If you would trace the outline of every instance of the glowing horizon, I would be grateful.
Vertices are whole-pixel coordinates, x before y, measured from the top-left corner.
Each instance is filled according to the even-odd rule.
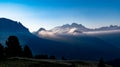
[[[8,18],[16,21],[20,22],[32,32],[37,30],[42,27],[46,29],[50,29],[60,25],[60,26],[64,24],[70,24],[74,22],[79,24],[83,24],[85,26],[89,28],[97,28],[102,26],[115,25],[120,25],[120,11],[119,7],[120,5],[120,1],[116,0],[100,0],[102,1],[94,0],[33,0],[35,1],[29,0],[31,1],[23,0],[1,0],[0,3],[0,17]]]

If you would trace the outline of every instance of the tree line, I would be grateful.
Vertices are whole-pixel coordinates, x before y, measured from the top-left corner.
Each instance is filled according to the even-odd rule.
[[[7,40],[6,41],[6,46],[4,47],[0,42],[0,59],[14,57],[24,57],[29,58],[42,59],[56,59],[56,57],[54,56],[49,56],[48,58],[48,55],[42,55],[38,54],[40,55],[35,55],[34,58],[32,52],[28,45],[25,45],[22,49],[22,46],[21,46],[19,41],[17,37],[15,36],[9,36]],[[98,67],[105,67],[105,63],[102,58],[101,60],[100,58],[99,64],[98,62]],[[65,60],[67,60],[63,57],[60,59]]]
[[[1,60],[3,58],[18,57],[24,57],[29,58],[42,59],[55,59],[57,58],[53,55],[54,56],[42,55],[40,54],[33,56],[32,52],[28,45],[25,45],[22,49],[22,45],[21,47],[18,37],[17,39],[17,36],[9,36],[5,43],[6,44],[5,47],[0,43],[0,56]],[[64,57],[63,58],[64,60]]]

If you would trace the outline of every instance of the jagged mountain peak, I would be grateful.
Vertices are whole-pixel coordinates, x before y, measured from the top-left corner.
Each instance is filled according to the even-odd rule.
[[[77,31],[82,31],[80,32],[84,31],[88,31],[91,30],[87,28],[81,24],[73,23],[71,25],[69,24],[64,24],[66,25],[56,27],[52,29],[53,31],[64,32],[68,32],[74,29]]]
[[[75,23],[72,23],[71,26],[79,26],[79,24]],[[80,23],[81,27],[82,25]]]
[[[58,27],[66,28],[70,27],[68,28],[74,28],[72,27],[76,28],[80,27],[81,28],[87,28],[81,24],[74,23],[70,24],[65,24],[61,26]]]
[[[37,31],[32,33],[37,34],[41,31],[46,31],[46,29],[45,28],[41,28]]]
[[[47,29],[43,28],[41,28],[37,31],[43,31],[44,30],[45,31]]]

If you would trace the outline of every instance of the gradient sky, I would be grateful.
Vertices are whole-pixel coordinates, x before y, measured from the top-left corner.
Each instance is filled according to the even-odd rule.
[[[69,23],[70,24],[74,22],[81,24],[89,28],[94,28],[98,27],[112,25],[110,24],[116,25],[120,25],[120,1],[118,0],[0,0],[0,17],[3,17],[12,19],[16,21],[19,21],[31,31],[35,31],[37,30],[41,27],[43,27],[47,29],[50,29],[56,26],[57,26]]]

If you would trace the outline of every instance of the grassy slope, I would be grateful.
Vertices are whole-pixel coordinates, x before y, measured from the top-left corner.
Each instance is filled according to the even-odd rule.
[[[43,60],[29,59],[25,59],[21,58],[23,59],[13,59],[1,60],[0,63],[0,67],[97,67],[97,63],[84,61],[63,61],[49,60]],[[106,66],[109,67],[111,66]]]

